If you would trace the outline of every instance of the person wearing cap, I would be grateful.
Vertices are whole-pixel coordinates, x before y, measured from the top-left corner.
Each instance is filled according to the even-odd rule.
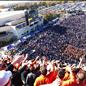
[[[11,71],[7,71],[4,70],[0,71],[0,86],[11,86],[11,78],[12,74]]]

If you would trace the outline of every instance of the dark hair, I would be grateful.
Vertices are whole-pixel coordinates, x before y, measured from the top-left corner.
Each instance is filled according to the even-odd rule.
[[[65,73],[65,69],[61,69],[58,71],[58,75],[60,79],[64,78]]]
[[[33,70],[35,70],[33,65],[30,66],[30,71],[33,72],[35,71]]]
[[[80,70],[80,68],[73,68],[72,71],[73,73],[77,74]]]
[[[40,69],[40,65],[37,65],[35,69],[35,71],[41,70]]]

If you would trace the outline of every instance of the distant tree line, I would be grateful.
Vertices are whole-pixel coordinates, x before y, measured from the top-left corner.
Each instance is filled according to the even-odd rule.
[[[37,2],[33,3],[26,3],[23,5],[18,4],[14,6],[14,10],[18,10],[31,9],[36,9],[41,6],[46,6],[44,7],[52,6],[56,5],[56,2],[43,2],[35,3]]]
[[[46,14],[44,17],[44,22],[45,24],[54,19],[61,16],[59,15],[61,14],[54,14],[48,13],[50,14]]]

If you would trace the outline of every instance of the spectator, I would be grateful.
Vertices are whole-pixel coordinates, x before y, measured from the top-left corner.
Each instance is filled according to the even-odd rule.
[[[80,72],[82,73],[78,73],[77,76],[78,82],[78,86],[86,86],[86,73],[84,72]]]
[[[71,16],[70,17],[63,20],[64,21],[59,21],[59,25],[53,26],[45,29],[41,32],[40,33],[36,33],[33,37],[29,38],[23,43],[16,47],[17,49],[17,53],[21,52],[20,55],[16,56],[13,56],[13,59],[9,58],[8,57],[3,59],[2,57],[0,60],[0,76],[1,74],[0,83],[1,83],[0,86],[7,85],[10,79],[10,75],[7,80],[4,80],[5,74],[4,73],[9,71],[12,73],[11,80],[11,84],[15,86],[20,86],[24,85],[29,86],[77,86],[75,85],[82,86],[86,86],[86,73],[83,73],[86,71],[85,68],[86,65],[82,63],[82,57],[80,60],[80,64],[78,58],[79,57],[75,58],[78,53],[79,53],[79,49],[78,48],[80,48],[85,49],[86,47],[85,42],[86,44],[85,34],[86,30],[85,29],[86,25],[85,23],[86,19],[86,15],[85,14],[81,15]],[[63,54],[65,49],[69,50],[71,52],[68,56]],[[77,49],[71,49],[75,47],[73,47],[66,49],[68,48],[66,48],[68,44],[73,46],[78,47]],[[23,73],[24,79],[21,76]],[[85,60],[84,58],[84,63],[86,63]],[[27,53],[29,54],[25,55],[23,55]],[[80,52],[81,54],[83,53],[81,52]],[[5,72],[4,72],[1,71],[5,71]],[[7,73],[6,74],[7,75]]]
[[[26,78],[26,86],[33,86],[34,82],[36,78],[36,76],[34,72],[35,72],[34,69],[34,67],[32,65],[30,68],[30,74],[29,72]]]
[[[0,73],[0,86],[11,86],[11,79],[12,73],[9,71],[1,70]]]
[[[48,78],[46,77],[47,71],[48,70],[44,67],[41,68],[41,74],[43,74],[36,78],[36,79],[34,83],[34,86],[39,86],[45,84],[49,83],[48,82]]]

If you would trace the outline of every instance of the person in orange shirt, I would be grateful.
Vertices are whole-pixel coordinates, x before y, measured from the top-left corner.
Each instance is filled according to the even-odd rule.
[[[47,77],[46,78],[47,70],[45,67],[42,67],[41,70],[41,75],[38,77],[36,79],[34,83],[34,86],[38,86],[49,83],[49,81]]]
[[[64,79],[64,78],[66,71],[65,69],[59,69],[58,74],[58,75],[55,81],[50,84],[42,85],[40,86],[77,86],[77,82],[76,78],[73,74],[70,66],[69,70],[70,74],[69,75],[69,79],[65,80]]]
[[[58,75],[61,80],[61,86],[77,86],[76,76],[74,76],[72,72],[71,67],[69,67],[69,73],[70,71],[69,79],[65,81],[64,79],[65,73],[62,73],[65,71],[61,70],[59,71]]]

